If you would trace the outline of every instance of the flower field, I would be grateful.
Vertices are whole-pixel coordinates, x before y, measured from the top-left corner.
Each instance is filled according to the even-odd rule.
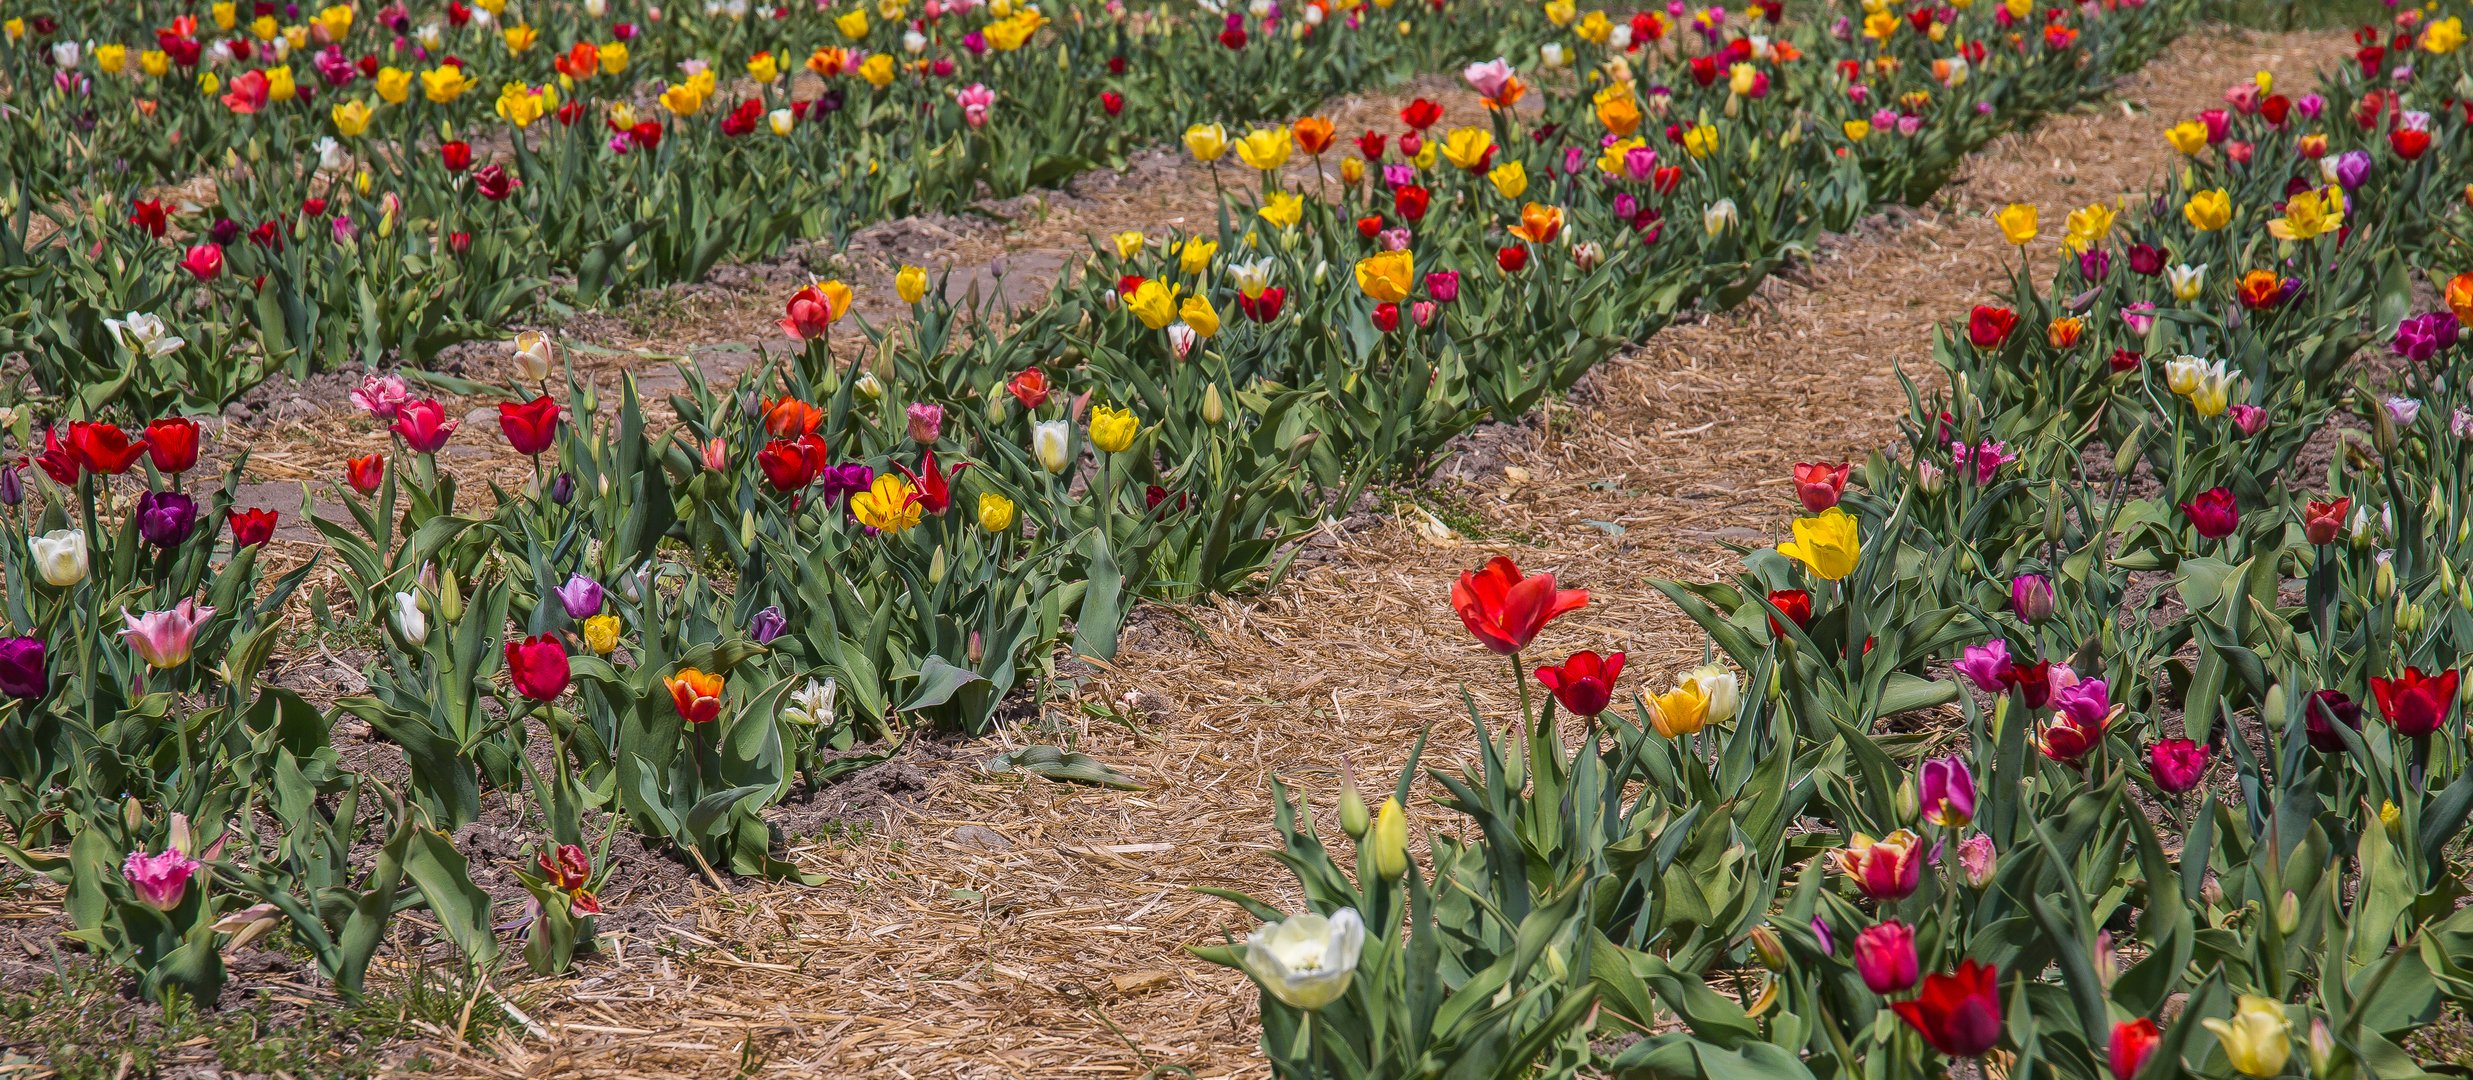
[[[0,10],[11,184],[0,241],[6,463],[0,466],[0,903],[33,965],[1,966],[7,1054],[71,1075],[147,1075],[212,1050],[228,1070],[276,1052],[229,1036],[276,1001],[368,1027],[285,1071],[1393,1075],[2391,1077],[2453,1068],[2473,946],[2457,869],[2473,794],[2461,732],[2467,400],[2448,372],[2473,309],[2464,26],[2449,10],[2379,11],[2362,31],[2261,36],[2209,24],[2195,1],[1611,8],[1515,3],[681,5],[476,3]],[[595,342],[590,320],[759,263],[1129,168],[1172,179],[1208,212],[1096,230],[1036,298],[991,298],[952,260],[805,254],[725,367]],[[217,414],[269,378],[338,389],[310,422],[256,429]]]

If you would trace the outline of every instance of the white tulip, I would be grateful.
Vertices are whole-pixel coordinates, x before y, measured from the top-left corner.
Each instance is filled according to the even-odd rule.
[[[1273,997],[1293,1007],[1311,1010],[1327,1005],[1346,992],[1358,963],[1364,939],[1364,927],[1357,911],[1347,907],[1328,917],[1311,912],[1293,915],[1278,923],[1267,923],[1247,937],[1243,966]]]
[[[537,331],[526,331],[518,334],[514,341],[513,365],[518,381],[529,383],[542,382],[550,376],[554,360],[554,350],[547,336]]]
[[[2203,290],[2207,271],[2207,265],[2192,267],[2186,263],[2166,268],[2166,279],[2172,293],[2178,300],[2186,303],[2197,299]]]
[[[1236,284],[1243,295],[1258,298],[1269,285],[1275,266],[1274,261],[1268,256],[1248,262],[1234,262],[1228,265],[1227,269],[1232,281]]]
[[[795,115],[791,109],[781,108],[768,113],[769,128],[775,136],[785,137],[790,135],[795,125]]]
[[[78,66],[81,55],[81,49],[78,43],[71,41],[63,41],[54,44],[51,48],[52,59],[59,68],[72,69]]]
[[[1043,468],[1052,474],[1062,474],[1071,465],[1070,450],[1070,426],[1066,420],[1053,420],[1033,423],[1031,444],[1033,452]]]
[[[1541,65],[1550,69],[1560,69],[1568,64],[1568,56],[1563,46],[1559,43],[1546,43],[1539,48]]]
[[[28,537],[29,548],[39,574],[45,582],[55,587],[64,588],[77,584],[88,575],[87,537],[82,529],[61,529],[40,536]]]
[[[836,718],[837,681],[830,678],[820,681],[810,678],[804,687],[792,693],[782,711],[782,717],[802,725],[821,729],[832,728]]]
[[[169,332],[163,320],[157,314],[132,312],[119,319],[106,318],[103,323],[114,336],[134,352],[150,357],[158,357],[177,350],[186,344],[185,339]]]
[[[396,629],[405,641],[416,646],[425,643],[428,628],[425,613],[420,609],[417,596],[411,592],[399,592],[394,594],[395,609],[392,617]]]
[[[1704,229],[1707,235],[1714,237],[1733,229],[1738,222],[1739,218],[1735,203],[1729,198],[1722,198],[1704,208]]]
[[[318,156],[320,170],[329,172],[339,171],[349,164],[349,159],[341,143],[332,136],[321,137],[313,146]]]
[[[904,50],[913,55],[923,53],[928,44],[928,40],[924,34],[914,30],[905,32],[902,41]]]
[[[1696,688],[1707,700],[1706,721],[1712,724],[1721,724],[1731,720],[1738,714],[1740,707],[1739,678],[1733,671],[1720,664],[1711,663],[1687,672],[1680,681],[1685,688]]]

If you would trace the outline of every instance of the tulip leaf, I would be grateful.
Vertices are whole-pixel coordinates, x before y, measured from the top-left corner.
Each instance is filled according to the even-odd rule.
[[[986,678],[975,671],[954,665],[939,656],[931,655],[921,660],[912,698],[900,708],[902,712],[914,712],[943,705],[966,685],[987,682]]]
[[[455,849],[445,835],[428,829],[415,829],[403,861],[406,873],[436,916],[443,931],[473,965],[485,967],[493,963],[499,953],[492,926],[490,897],[471,880],[467,859]]]

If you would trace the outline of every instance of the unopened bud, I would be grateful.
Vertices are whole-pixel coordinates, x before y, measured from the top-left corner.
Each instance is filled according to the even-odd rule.
[[[2063,493],[2060,484],[2056,482],[2048,487],[2045,500],[2043,524],[2043,535],[2047,543],[2057,543],[2063,535],[2064,519],[2062,511],[2063,501]]]
[[[1919,796],[1913,778],[1910,776],[1901,782],[1894,793],[1894,806],[1893,810],[1899,823],[1912,823],[1917,819],[1919,812]]]
[[[460,622],[463,611],[463,600],[456,582],[455,574],[451,568],[441,569],[439,591],[440,597],[439,612],[444,622],[451,624]]]
[[[1775,932],[1765,925],[1753,927],[1749,935],[1749,943],[1755,956],[1763,967],[1771,971],[1784,971],[1788,958],[1782,941]]]
[[[752,509],[743,510],[740,531],[740,543],[742,548],[752,548],[755,544],[757,536],[757,528]]]
[[[2382,551],[2374,558],[2373,596],[2383,603],[2395,594],[2397,586],[2396,574],[2393,565],[2392,552]]]
[[[1407,840],[1408,830],[1404,809],[1396,797],[1388,797],[1382,805],[1376,817],[1368,842],[1376,871],[1384,878],[1394,879],[1404,876],[1408,866]]]
[[[1216,426],[1224,422],[1225,413],[1217,383],[1211,383],[1206,389],[1206,393],[1201,406],[1201,416],[1205,423]]]
[[[1339,817],[1343,830],[1354,840],[1362,840],[1370,827],[1370,817],[1369,812],[1355,781],[1352,768],[1344,772],[1339,802]]]
[[[2300,917],[2300,902],[2298,897],[2293,891],[2287,890],[2282,895],[2277,904],[2275,914],[2276,924],[2281,934],[2290,935],[2298,929]]]

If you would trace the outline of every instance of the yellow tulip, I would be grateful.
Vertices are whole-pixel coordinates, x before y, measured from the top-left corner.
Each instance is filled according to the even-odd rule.
[[[835,27],[844,38],[855,41],[865,38],[869,30],[869,20],[864,10],[853,10],[835,18]]]
[[[237,22],[237,6],[232,0],[218,0],[210,6],[210,16],[219,30],[226,32],[232,31]]]
[[[1995,215],[1995,221],[2006,240],[2014,245],[2023,246],[2034,240],[2039,234],[2038,208],[2030,204],[2010,204]]]
[[[1215,310],[1205,297],[1198,294],[1187,297],[1179,307],[1179,318],[1184,324],[1194,330],[1199,337],[1206,340],[1214,336],[1221,329],[1221,321]]]
[[[757,53],[748,60],[746,69],[751,79],[759,83],[770,84],[779,77],[781,70],[778,59],[769,51]]]
[[[1378,811],[1366,843],[1376,872],[1384,878],[1393,879],[1403,876],[1408,868],[1408,829],[1404,809],[1396,797],[1387,798]]]
[[[599,655],[608,655],[617,648],[621,622],[619,616],[604,613],[587,618],[583,625],[583,636],[588,649]]]
[[[265,69],[268,97],[271,102],[288,102],[294,100],[298,95],[297,87],[291,70],[288,64]]]
[[[1218,249],[1218,243],[1196,237],[1184,240],[1177,248],[1180,270],[1187,275],[1198,277],[1206,273]]]
[[[390,104],[401,105],[408,100],[412,77],[408,72],[392,67],[381,68],[374,81],[375,91],[382,100]]]
[[[1731,93],[1737,96],[1749,97],[1757,87],[1759,71],[1754,65],[1747,63],[1735,63],[1729,67],[1729,88]]]
[[[472,83],[460,67],[447,65],[422,72],[420,76],[424,95],[429,102],[440,104],[451,103],[469,89]]]
[[[991,492],[980,493],[977,503],[977,521],[984,530],[994,533],[1005,532],[1013,523],[1017,511],[1014,502],[1003,495]]]
[[[1859,142],[1865,139],[1871,133],[1871,125],[1867,120],[1857,119],[1843,121],[1842,131],[1850,141]]]
[[[1441,153],[1454,167],[1464,170],[1473,170],[1486,160],[1494,145],[1491,134],[1479,128],[1463,127],[1452,131],[1444,138]]]
[[[1710,703],[1704,682],[1687,679],[1672,690],[1651,697],[1651,725],[1661,736],[1675,738],[1695,733],[1703,729],[1709,721]]]
[[[1685,133],[1684,144],[1688,153],[1695,159],[1705,158],[1715,150],[1718,144],[1718,132],[1713,126],[1703,124],[1692,127]]]
[[[2231,202],[2228,194],[2222,188],[2194,193],[2184,205],[2184,215],[2191,225],[2202,232],[2218,230],[2228,226],[2231,215]]]
[[[1287,162],[1293,143],[1285,127],[1255,129],[1236,141],[1235,150],[1240,160],[1249,167],[1266,172],[1278,169]]]
[[[2073,250],[2084,250],[2097,244],[2108,235],[2115,223],[2116,215],[2112,209],[2102,204],[2091,204],[2068,214],[2065,223],[2068,246]]]
[[[1573,0],[1548,0],[1543,6],[1543,11],[1549,22],[1558,27],[1569,26],[1576,16],[1576,5]]]
[[[869,56],[859,67],[858,74],[874,88],[880,90],[890,85],[895,76],[895,66],[893,60],[889,55],[880,53]]]
[[[1595,115],[1608,132],[1618,138],[1627,138],[1637,130],[1642,120],[1642,113],[1627,84],[1615,82],[1594,94]]]
[[[148,76],[158,78],[164,76],[170,70],[170,60],[167,54],[159,50],[146,50],[139,55],[140,69]]]
[[[2187,156],[2194,156],[2203,151],[2208,144],[2208,130],[2205,125],[2197,121],[2184,121],[2166,129],[2165,138],[2179,152]]]
[[[1356,263],[1354,270],[1357,283],[1364,294],[1377,301],[1397,303],[1407,299],[1414,280],[1414,258],[1407,250],[1392,250],[1371,255]]]
[[[2253,995],[2241,995],[2231,1020],[2207,1018],[2201,1024],[2217,1036],[2228,1062],[2238,1071],[2251,1077],[2272,1077],[2282,1072],[2291,1054],[2291,1025],[2282,1005],[2274,999]]]
[[[2455,51],[2467,41],[2461,18],[2452,16],[2431,23],[2425,30],[2422,37],[2422,48],[2433,54],[2445,54]]]
[[[1208,163],[1214,162],[1224,155],[1227,148],[1227,135],[1224,127],[1218,124],[1196,124],[1188,127],[1182,136],[1184,145],[1197,161]]]
[[[599,46],[597,54],[600,68],[604,75],[617,75],[625,72],[629,62],[629,50],[624,42],[613,41]]]
[[[330,116],[339,135],[348,138],[358,137],[366,131],[372,118],[372,110],[362,101],[355,99],[334,105],[330,110]]]
[[[1610,37],[1614,25],[1603,11],[1593,10],[1581,18],[1574,31],[1582,39],[1593,44],[1604,44]]]
[[[545,113],[545,95],[534,90],[521,82],[510,82],[504,86],[496,103],[496,114],[521,130],[538,119]]]
[[[1340,168],[1340,173],[1343,183],[1352,186],[1362,181],[1366,173],[1365,163],[1356,156],[1343,157]]]
[[[340,3],[327,6],[319,12],[316,18],[328,35],[331,40],[339,41],[347,35],[354,21],[354,11],[349,5]]]
[[[263,41],[270,41],[276,37],[280,31],[278,21],[270,15],[260,16],[253,20],[250,26],[250,31],[254,36]]]
[[[868,490],[851,497],[850,512],[862,524],[889,533],[900,533],[918,524],[921,519],[923,497],[903,476],[888,473],[876,477]]]
[[[2331,187],[2322,191],[2305,191],[2292,196],[2287,200],[2285,216],[2267,223],[2271,234],[2280,240],[2304,241],[2339,230],[2343,224],[2345,204],[2340,188]]]
[[[510,55],[521,55],[534,46],[538,39],[538,32],[530,26],[523,23],[504,28],[503,39]]]
[[[894,279],[897,296],[905,302],[915,304],[924,296],[929,283],[927,271],[919,267],[905,265],[898,270]]]
[[[690,85],[672,85],[665,89],[658,99],[674,115],[682,117],[692,116],[701,111],[705,99]]]
[[[1164,329],[1177,319],[1177,297],[1173,288],[1156,280],[1145,280],[1125,301],[1128,310],[1147,327],[1154,330]]]
[[[1501,197],[1509,200],[1518,200],[1528,189],[1528,181],[1523,164],[1516,160],[1490,170],[1486,177]]]
[[[114,44],[106,44],[96,47],[95,58],[99,70],[105,75],[118,75],[125,69],[128,52],[126,45]]]
[[[1839,507],[1832,506],[1818,515],[1797,519],[1793,524],[1794,539],[1778,544],[1779,553],[1804,563],[1813,574],[1830,581],[1841,580],[1853,572],[1860,558],[1860,531],[1858,521]]]
[[[1111,235],[1111,242],[1120,259],[1130,260],[1141,254],[1146,242],[1146,236],[1139,230],[1130,230]]]
[[[1267,222],[1283,229],[1294,227],[1301,219],[1303,198],[1293,193],[1281,191],[1270,194],[1258,211],[1258,215]]]
[[[1095,448],[1106,453],[1120,453],[1130,448],[1140,428],[1140,421],[1130,410],[1102,405],[1094,409],[1089,425],[1089,438]]]

